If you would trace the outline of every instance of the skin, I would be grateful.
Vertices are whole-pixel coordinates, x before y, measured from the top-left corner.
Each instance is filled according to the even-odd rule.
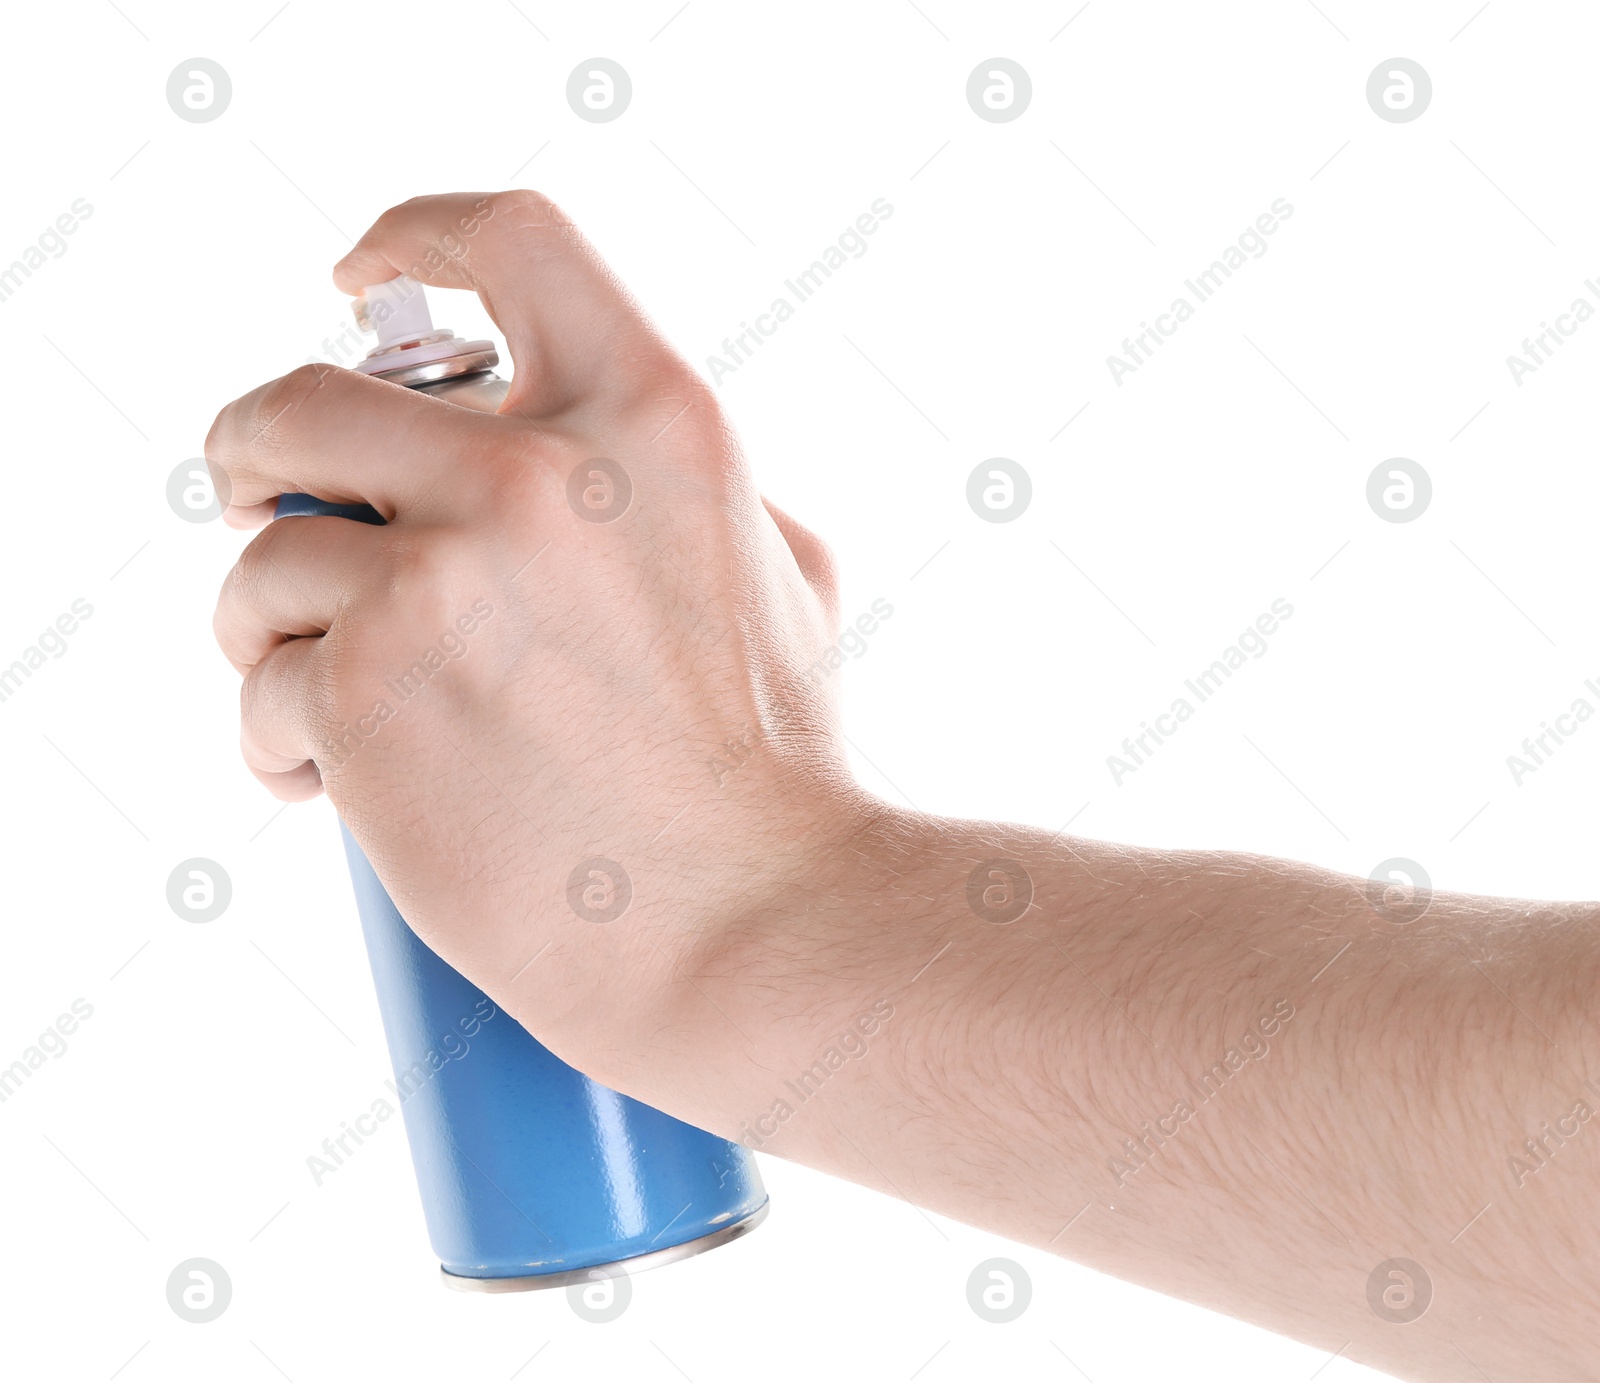
[[[1600,1221],[1600,1074],[1585,1016],[1600,979],[1600,912],[1595,906],[1391,892],[1305,865],[1238,854],[1146,850],[902,811],[860,790],[845,765],[833,677],[812,674],[839,631],[834,565],[822,542],[761,498],[721,408],[557,208],[534,192],[420,198],[386,212],[334,271],[346,293],[406,271],[425,283],[476,290],[510,344],[516,379],[499,415],[480,415],[348,370],[306,366],[229,404],[214,423],[205,451],[236,526],[264,526],[283,491],[374,505],[387,527],[323,517],[275,521],[253,538],[222,588],[214,630],[243,681],[241,749],[252,772],[285,801],[327,792],[419,935],[565,1060],[611,1086],[721,1134],[1414,1380],[1590,1379],[1588,1333],[1600,1310],[1591,1250]],[[567,901],[573,867],[601,857],[626,869],[633,900],[616,921],[583,921]],[[568,476],[596,456],[619,462],[633,485],[627,512],[600,524],[568,503]],[[389,685],[428,649],[465,649],[403,701]],[[1390,1258],[1420,1264],[1425,1281],[1385,1275]],[[1391,1317],[1432,1289],[1427,1311],[1406,1323]]]

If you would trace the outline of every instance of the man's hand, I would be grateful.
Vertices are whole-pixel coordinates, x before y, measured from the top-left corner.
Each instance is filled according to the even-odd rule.
[[[253,773],[286,801],[327,791],[409,921],[440,954],[516,1011],[536,1034],[575,1064],[613,1069],[696,942],[784,889],[822,842],[838,838],[855,812],[830,695],[807,672],[837,635],[832,563],[820,541],[759,498],[730,429],[709,389],[664,342],[574,227],[542,195],[513,192],[419,198],[385,213],[334,271],[349,293],[406,272],[429,284],[476,290],[511,345],[515,382],[499,416],[482,415],[353,371],[309,364],[251,392],[219,414],[205,448],[211,468],[226,475],[235,524],[264,524],[284,491],[374,506],[386,527],[323,516],[274,521],[250,543],[222,589],[214,626],[223,651],[243,675],[241,749]]]

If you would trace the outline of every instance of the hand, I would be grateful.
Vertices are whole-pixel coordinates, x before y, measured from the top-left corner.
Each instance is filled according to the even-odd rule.
[[[373,505],[388,522],[382,527],[326,516],[274,521],[248,545],[221,591],[214,627],[223,652],[243,675],[241,748],[251,771],[285,801],[327,792],[409,922],[438,953],[503,1003],[570,1063],[621,1078],[640,1054],[629,1049],[696,944],[814,870],[813,856],[862,809],[843,762],[830,680],[809,672],[838,634],[832,559],[817,538],[759,498],[732,432],[709,388],[665,343],[561,211],[538,193],[422,197],[386,212],[334,271],[347,293],[406,272],[430,285],[475,289],[510,344],[516,378],[499,416],[482,415],[353,371],[310,364],[249,393],[220,412],[205,446],[209,466],[226,477],[235,524],[265,524],[280,492]],[[621,512],[606,519],[570,496],[594,484]]]

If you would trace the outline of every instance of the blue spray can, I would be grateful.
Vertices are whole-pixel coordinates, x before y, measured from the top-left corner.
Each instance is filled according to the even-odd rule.
[[[347,827],[340,823],[428,1230],[446,1284],[464,1290],[503,1292],[583,1283],[662,1265],[744,1236],[765,1218],[769,1200],[749,1151],[600,1085],[556,1058],[484,993],[427,947],[402,917]],[[497,412],[509,385],[491,371],[499,359],[491,341],[465,341],[433,326],[421,285],[404,276],[366,290],[356,304],[357,323],[378,335],[378,345],[356,368],[471,409]],[[280,497],[275,515],[320,515],[382,524],[375,510],[291,494]]]

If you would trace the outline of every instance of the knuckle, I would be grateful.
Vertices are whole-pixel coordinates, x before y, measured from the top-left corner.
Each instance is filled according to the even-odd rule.
[[[224,454],[227,425],[231,422],[233,415],[232,404],[218,412],[208,430],[203,446],[203,453],[209,467],[214,467],[220,463]]]
[[[268,657],[248,670],[240,685],[240,720],[242,737],[252,745],[261,746],[269,741],[269,725],[282,714],[280,666],[274,658]]]
[[[280,566],[283,546],[292,535],[290,519],[268,524],[241,552],[229,574],[226,593],[247,605],[253,603],[272,572]]]
[[[438,194],[418,194],[388,207],[378,216],[364,239],[380,238],[397,227],[414,221],[419,213],[432,208],[439,200]]]
[[[285,739],[308,743],[326,732],[337,704],[338,672],[324,655],[324,639],[296,639],[279,645],[245,673],[239,690],[242,731],[259,745],[282,745]]]
[[[461,589],[468,584],[481,543],[464,532],[440,527],[400,541],[390,552],[387,591],[391,612],[401,620],[401,627],[414,628],[414,621],[431,621],[454,610]]]
[[[215,493],[220,497],[231,496],[234,474],[240,467],[243,438],[248,435],[241,426],[241,415],[245,400],[238,400],[224,407],[215,417],[205,438],[202,453]]]
[[[203,453],[219,496],[228,494],[236,477],[251,477],[261,446],[271,444],[287,419],[321,388],[326,387],[336,372],[334,367],[308,363],[230,403],[217,414],[208,431]]]
[[[712,387],[692,365],[675,351],[664,346],[660,349],[643,352],[636,363],[643,384],[655,394],[667,396],[690,407],[684,418],[693,417],[698,423],[715,422],[720,426],[722,417],[720,401]]]
[[[538,506],[546,495],[555,494],[550,475],[557,470],[564,479],[563,459],[567,449],[541,433],[515,427],[480,446],[471,464],[462,467],[452,484],[474,512],[503,513],[526,513],[530,505]]]
[[[664,344],[653,343],[634,352],[626,362],[624,396],[617,401],[621,424],[641,442],[670,456],[697,457],[703,462],[719,456],[737,455],[738,447],[730,445],[732,431],[713,388],[690,365]]]
[[[497,208],[515,212],[535,225],[571,225],[570,220],[554,201],[546,195],[536,190],[524,188],[508,190],[497,195],[493,200]]]
[[[307,363],[296,368],[263,388],[257,401],[252,431],[258,436],[270,432],[286,417],[299,409],[326,384],[332,370],[329,366]]]
[[[258,664],[246,672],[241,682],[239,692],[239,703],[241,726],[247,734],[259,722],[263,699],[263,664]]]

